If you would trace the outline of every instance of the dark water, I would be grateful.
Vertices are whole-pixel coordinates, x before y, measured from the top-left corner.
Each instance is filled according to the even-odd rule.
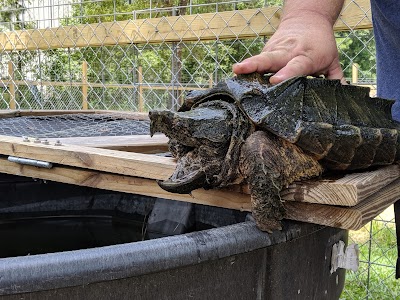
[[[146,239],[145,229],[142,222],[127,220],[120,218],[105,216],[48,216],[44,217],[38,217],[3,220],[0,221],[0,258],[48,253],[89,248],[139,241]]]

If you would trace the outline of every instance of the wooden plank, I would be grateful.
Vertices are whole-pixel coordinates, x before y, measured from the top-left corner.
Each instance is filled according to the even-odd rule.
[[[10,78],[9,82],[7,83],[10,97],[9,102],[9,108],[11,109],[15,109],[16,107],[16,96],[15,91],[14,72],[14,67],[12,62],[10,60],[8,63],[8,74]]]
[[[21,165],[7,161],[5,158],[0,158],[0,173],[11,174],[36,178],[77,185],[129,193],[138,194],[169,199],[228,208],[244,211],[251,211],[250,200],[250,196],[233,192],[218,190],[209,190],[199,189],[194,191],[190,194],[176,194],[165,191],[159,187],[155,180],[136,177],[113,174],[103,172],[86,170],[78,168],[73,168],[61,166],[56,166],[51,169],[39,168],[25,165]]]
[[[12,118],[20,116],[18,115],[18,111],[16,110],[0,110],[0,118]]]
[[[145,112],[127,111],[107,110],[95,110],[95,113],[102,114],[113,114],[118,115],[125,118],[137,120],[149,120],[148,113],[149,112]]]
[[[171,158],[162,157],[137,153],[130,153],[105,149],[101,149],[79,145],[69,145],[57,146],[53,144],[47,145],[23,142],[21,138],[14,137],[0,136],[0,154],[9,155],[46,161],[59,164],[113,173],[153,179],[163,180],[169,177],[175,168],[175,161]],[[294,184],[282,193],[282,200],[338,205],[355,205],[370,195],[374,193],[395,179],[399,177],[399,167],[396,165],[374,171],[353,174],[334,180],[310,181]],[[238,187],[232,187],[231,191],[237,191]]]
[[[88,65],[86,61],[83,61],[82,64],[82,88],[81,86],[82,92],[82,108],[83,110],[87,110],[88,108],[88,96],[87,75],[87,71]]]
[[[152,85],[147,83],[142,85],[138,87],[141,87],[144,91],[145,89],[150,90],[174,90],[183,91],[200,90],[204,90],[208,88],[204,87],[196,87],[178,86],[174,86],[176,87],[170,86],[160,86]]]
[[[128,88],[132,89],[135,88],[134,85],[130,84],[106,83],[92,83],[81,81],[83,82],[69,81],[42,81],[20,80],[16,80],[13,82],[17,85],[30,86],[30,85],[39,86],[53,86],[76,87],[97,87],[120,88]],[[3,80],[2,83],[6,84],[10,84],[10,80]]]
[[[372,29],[372,20],[370,0],[345,0],[343,8],[337,21],[334,26],[334,31],[346,31],[353,30],[368,29]]]
[[[153,179],[165,179],[169,177],[175,168],[175,161],[171,158],[163,157],[138,153],[130,153],[113,150],[73,145],[65,145],[57,146],[53,144],[46,145],[32,142],[23,142],[23,139],[18,137],[0,136],[0,154],[33,159],[50,162],[57,164],[77,167],[94,170]]]
[[[357,84],[359,80],[359,64],[355,63],[352,63],[351,68],[352,66],[352,70],[351,75],[352,75],[351,84]]]
[[[367,171],[348,174],[336,179],[317,179],[291,184],[286,190],[282,191],[281,198],[287,201],[293,201],[333,205],[350,206],[354,206],[395,180],[400,177],[400,165],[391,165],[372,171]]]
[[[370,196],[354,207],[344,207],[315,204],[294,202],[285,202],[285,207],[287,211],[287,218],[304,222],[314,223],[328,226],[354,230],[358,230],[359,229],[378,215],[388,207],[400,198],[400,180],[399,178],[377,192]]]
[[[51,169],[38,168],[30,166],[25,166],[9,162],[4,158],[0,158],[0,173],[31,177],[96,188],[144,195],[201,204],[234,209],[244,211],[251,211],[250,196],[248,195],[225,190],[209,190],[199,189],[194,191],[190,194],[175,194],[167,192],[161,189],[154,180],[87,170],[60,166],[56,166]],[[287,219],[318,224],[346,229],[357,230],[367,223],[390,205],[399,199],[400,191],[400,179],[398,179],[366,199],[355,207],[343,207],[286,201],[284,205],[287,211]]]
[[[0,110],[0,118],[16,117],[27,116],[45,116],[68,114],[93,114],[97,112],[93,110]]]
[[[18,117],[25,116],[51,116],[55,115],[76,114],[115,114],[116,116],[120,116],[125,118],[139,120],[148,120],[148,113],[132,112],[126,111],[104,110],[0,110],[0,118]]]
[[[143,112],[144,107],[143,94],[143,75],[142,66],[139,66],[138,69],[138,85],[139,85],[138,89],[139,93],[138,98],[139,96],[138,103],[138,108],[139,112]]]
[[[58,139],[62,144],[76,145],[99,148],[116,150],[123,151],[143,153],[158,153],[168,151],[168,146],[167,144],[169,139],[163,134],[158,134],[151,137],[148,135],[120,136],[107,136],[85,137],[52,138],[46,139],[51,143],[55,143]]]
[[[49,49],[70,47],[74,48],[119,45],[135,43],[139,44],[148,43],[204,41],[213,40],[254,38],[260,36],[271,36],[280,23],[281,7],[266,7],[259,9],[251,9],[213,13],[156,18],[69,26],[55,28],[37,29],[0,33],[0,49],[4,51]],[[369,0],[359,0],[355,2],[347,0],[338,22],[334,26],[335,31],[344,31],[352,29],[372,29],[370,6]]]
[[[7,80],[2,80],[1,83],[5,85],[10,85],[10,84],[27,86],[31,85],[38,86],[53,86],[76,87],[80,87],[93,88],[97,87],[102,88],[112,88],[129,89],[133,89],[137,88],[144,90],[179,90],[183,91],[198,90],[203,90],[207,88],[205,87],[179,86],[175,87],[166,85],[154,85],[147,83],[141,85],[141,82],[137,85],[131,84],[109,83],[78,82],[64,81],[66,82],[50,81],[42,81],[20,80],[13,80],[15,81]]]

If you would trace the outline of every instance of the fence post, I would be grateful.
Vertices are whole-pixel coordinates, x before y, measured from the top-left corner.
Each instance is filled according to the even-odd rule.
[[[82,63],[82,108],[83,110],[87,110],[88,108],[88,91],[87,68],[87,63],[88,62],[84,61]]]
[[[212,74],[209,74],[209,88],[212,88],[213,86],[213,81]]]
[[[9,89],[10,98],[9,105],[10,109],[16,109],[15,87],[14,80],[15,78],[14,73],[14,69],[12,61],[9,61],[8,64],[8,74],[10,78],[9,80],[8,91]]]
[[[142,84],[143,80],[142,70],[142,66],[139,66],[138,69],[138,91],[139,95],[138,100],[138,106],[139,112],[143,112],[144,108],[143,97],[143,88]]]
[[[359,79],[358,80],[359,65],[357,63],[353,63],[352,66],[352,78],[351,83],[353,84],[357,84]]]

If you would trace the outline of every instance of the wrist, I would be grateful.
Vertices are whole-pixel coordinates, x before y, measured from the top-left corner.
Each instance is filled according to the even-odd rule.
[[[293,24],[293,26],[309,25],[314,24],[316,26],[325,25],[329,26],[333,28],[334,23],[336,22],[336,18],[334,18],[328,14],[323,13],[319,11],[310,10],[306,9],[300,9],[293,12],[284,13],[280,22],[281,25]]]

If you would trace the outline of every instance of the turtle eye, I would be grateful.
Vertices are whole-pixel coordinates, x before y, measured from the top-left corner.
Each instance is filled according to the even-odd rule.
[[[249,98],[251,98],[255,96],[261,96],[263,95],[262,91],[256,88],[252,88],[252,89],[247,91],[243,94],[242,99]]]
[[[253,88],[251,92],[254,96],[255,95],[259,96],[263,94],[262,91],[256,88]]]

